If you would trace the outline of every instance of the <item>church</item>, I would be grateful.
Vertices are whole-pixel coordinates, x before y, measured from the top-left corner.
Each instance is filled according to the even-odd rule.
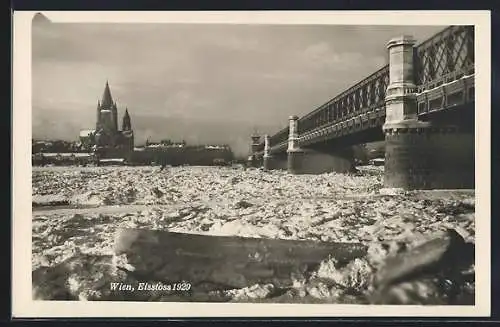
[[[122,120],[121,130],[118,129],[118,109],[115,101],[113,101],[108,81],[107,80],[101,101],[98,100],[96,116],[96,126],[94,130],[85,130],[80,132],[80,142],[86,146],[101,150],[115,152],[129,152],[134,150],[134,135],[131,124],[131,120],[127,107]]]

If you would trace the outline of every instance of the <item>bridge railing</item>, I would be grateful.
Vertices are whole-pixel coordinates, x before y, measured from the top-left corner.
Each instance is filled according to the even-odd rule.
[[[299,119],[298,126],[300,135],[322,127],[340,122],[363,113],[367,113],[385,106],[385,96],[387,87],[389,83],[389,66],[386,65],[329,101],[321,106],[317,109]]]
[[[422,92],[426,90],[432,89],[450,81],[456,80],[465,75],[470,75],[474,73],[474,26],[450,26],[422,43],[415,47],[414,56],[414,65],[415,83],[417,86],[417,92]]]
[[[271,147],[288,142],[289,130],[289,128],[287,127],[281,130],[277,133],[270,137],[270,145]]]

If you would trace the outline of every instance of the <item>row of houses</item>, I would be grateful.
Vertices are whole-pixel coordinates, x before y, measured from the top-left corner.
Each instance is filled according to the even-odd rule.
[[[44,166],[48,165],[63,166],[73,165],[77,166],[104,165],[122,165],[126,163],[125,158],[99,158],[95,155],[91,153],[37,153],[32,155],[32,166]]]
[[[150,146],[136,148],[132,151],[97,151],[84,153],[72,152],[46,153],[41,152],[32,154],[32,166],[39,166],[52,165],[61,166],[74,165],[78,166],[99,165],[169,165],[173,166],[188,165],[225,165],[231,163],[234,159],[231,149],[225,146],[158,146],[154,145]]]

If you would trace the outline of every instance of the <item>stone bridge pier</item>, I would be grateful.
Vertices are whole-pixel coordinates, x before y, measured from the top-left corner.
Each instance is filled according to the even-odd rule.
[[[270,147],[270,136],[265,134],[264,139],[264,147],[263,162],[263,166],[264,170],[287,170],[287,158],[286,153],[277,153],[271,154]]]
[[[431,119],[424,121],[418,119],[416,86],[414,80],[414,39],[408,35],[390,40],[387,46],[389,53],[389,73],[390,81],[386,93],[386,120],[383,126],[386,143],[384,185],[388,188],[419,189],[441,189],[474,188],[474,133],[456,124]]]
[[[260,136],[254,133],[251,137],[252,141],[251,148],[251,155],[249,156],[247,164],[251,167],[261,167],[262,165],[262,159],[255,155],[258,151],[260,144]]]

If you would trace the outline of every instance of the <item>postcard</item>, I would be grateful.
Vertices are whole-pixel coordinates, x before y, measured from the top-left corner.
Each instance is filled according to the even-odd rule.
[[[486,11],[261,11],[195,12],[14,12],[13,59],[13,317],[246,317],[489,316],[490,310],[490,14]]]

